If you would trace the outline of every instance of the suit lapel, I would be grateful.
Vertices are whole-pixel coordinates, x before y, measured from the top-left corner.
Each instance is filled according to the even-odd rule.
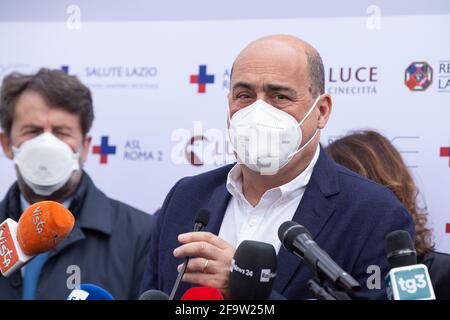
[[[217,235],[219,234],[221,224],[224,217],[227,206],[231,196],[226,188],[226,182],[216,187],[213,191],[209,201],[205,207],[210,210],[210,217],[209,221],[207,225],[203,231],[210,232]],[[190,283],[182,282],[178,291],[176,297],[181,298],[182,294],[196,285]],[[172,283],[174,283],[176,279],[176,273],[173,277]]]
[[[335,209],[331,197],[339,192],[338,175],[337,177],[336,165],[325,153],[321,147],[319,158],[314,168],[313,173],[300,203],[292,220],[306,227],[309,231],[315,240]],[[231,196],[226,187],[226,180],[214,189],[206,207],[210,210],[211,214],[209,223],[204,230],[212,233],[218,235],[225,213],[228,204]],[[281,247],[277,259],[278,270],[277,271],[277,279],[274,286],[275,290],[281,293],[286,289],[291,279],[302,264],[302,260],[293,254]],[[185,283],[181,285],[186,288],[183,292],[192,286]]]
[[[330,217],[333,213],[335,209],[330,197],[339,192],[337,174],[334,164],[324,153],[325,152],[321,149],[320,155],[313,172],[311,179],[306,188],[305,192],[293,218],[293,221],[297,222],[307,228],[314,239],[316,238]],[[301,267],[303,260],[288,251],[282,245],[277,258],[277,279],[273,288],[280,293],[284,291],[297,270]]]

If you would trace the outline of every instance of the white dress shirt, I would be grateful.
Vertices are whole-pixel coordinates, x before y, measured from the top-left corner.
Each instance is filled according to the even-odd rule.
[[[233,246],[237,248],[242,241],[247,240],[251,240],[265,242],[273,245],[277,253],[281,247],[281,243],[278,237],[278,229],[282,223],[292,219],[299,205],[320,153],[319,145],[311,162],[303,172],[291,181],[281,186],[266,191],[257,205],[254,207],[249,203],[243,194],[242,187],[242,173],[240,165],[236,164],[230,171],[228,175],[226,187],[232,196],[227,207],[223,221],[220,229],[219,236]]]

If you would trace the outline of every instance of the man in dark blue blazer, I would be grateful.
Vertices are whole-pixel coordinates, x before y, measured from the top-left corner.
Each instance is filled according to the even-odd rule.
[[[414,239],[414,225],[410,216],[394,195],[384,187],[362,177],[334,163],[323,151],[319,144],[320,130],[324,128],[331,112],[331,96],[324,93],[324,72],[322,60],[316,50],[305,42],[292,36],[276,35],[254,41],[239,54],[233,66],[229,97],[229,134],[238,162],[197,176],[182,179],[170,191],[158,215],[156,230],[153,235],[148,265],[140,291],[156,288],[169,294],[177,276],[177,269],[187,256],[191,257],[177,298],[192,285],[215,287],[227,298],[231,298],[229,291],[229,278],[231,261],[238,245],[244,240],[264,241],[273,245],[278,254],[277,276],[270,299],[301,299],[314,298],[305,285],[314,275],[302,260],[285,250],[277,237],[277,229],[285,220],[293,220],[306,227],[316,241],[338,264],[361,284],[362,289],[351,297],[369,299],[385,299],[384,277],[389,270],[384,248],[384,238],[389,232],[400,229],[407,230]],[[208,208],[211,212],[210,222],[203,232],[191,232],[198,208]]]

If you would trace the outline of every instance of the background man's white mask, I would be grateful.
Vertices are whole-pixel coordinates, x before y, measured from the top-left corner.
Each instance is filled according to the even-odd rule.
[[[75,154],[68,145],[50,133],[44,133],[25,142],[18,148],[13,147],[14,160],[25,183],[32,189],[35,194],[45,196],[50,195],[64,186],[70,178],[73,171],[80,169],[80,151]]]

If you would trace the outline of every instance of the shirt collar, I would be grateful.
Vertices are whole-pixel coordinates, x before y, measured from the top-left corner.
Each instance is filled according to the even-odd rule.
[[[20,201],[22,212],[24,212],[27,208],[31,206],[31,205],[25,198],[21,192],[20,195]],[[65,208],[69,208],[72,198],[70,197],[61,203]]]
[[[261,200],[263,200],[267,194],[276,194],[279,199],[286,200],[291,199],[296,197],[303,192],[303,190],[309,182],[315,165],[319,157],[320,151],[320,146],[318,145],[314,155],[310,163],[297,177],[285,184],[278,187],[267,190],[264,194]],[[237,163],[228,173],[226,186],[231,195],[243,201],[247,202],[243,194],[242,185],[242,172],[241,165]]]

